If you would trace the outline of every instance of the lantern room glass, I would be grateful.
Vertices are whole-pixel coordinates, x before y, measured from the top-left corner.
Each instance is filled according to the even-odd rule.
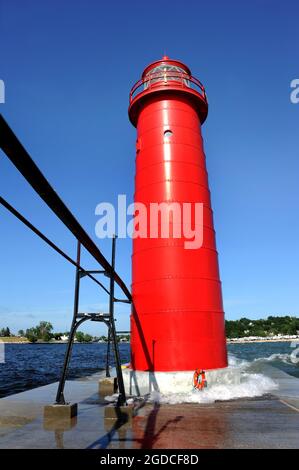
[[[163,82],[172,81],[177,81],[181,83],[183,82],[186,86],[191,87],[188,79],[184,78],[187,74],[185,70],[179,66],[163,64],[158,66],[151,69],[146,75],[147,80],[144,83],[144,88],[145,90],[155,83],[163,81]]]

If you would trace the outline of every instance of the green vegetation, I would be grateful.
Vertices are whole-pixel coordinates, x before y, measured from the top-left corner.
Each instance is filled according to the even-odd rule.
[[[226,320],[225,324],[226,328],[226,336],[229,338],[238,338],[252,336],[266,337],[267,336],[274,336],[279,334],[286,335],[294,335],[299,334],[299,318],[288,316],[278,317],[270,316],[266,319],[252,320],[243,317],[239,320]]]
[[[52,338],[53,336],[52,332],[53,328],[52,324],[50,322],[42,321],[37,326],[26,330],[25,335],[29,342],[34,343],[40,340],[45,342],[49,342]]]
[[[130,342],[130,334],[125,334],[127,335],[119,335],[117,336],[118,342]]]
[[[125,334],[127,335],[121,334],[123,335],[117,335],[117,341],[120,342],[130,342],[130,334]],[[97,339],[102,342],[108,342],[108,337],[103,335]]]
[[[91,335],[83,333],[84,332],[78,331],[75,336],[77,341],[81,343],[83,342],[87,342],[87,343],[92,341],[93,339],[93,337]]]
[[[26,330],[25,336],[32,344],[38,341],[47,342],[54,340],[60,340],[62,336],[69,336],[69,332],[65,333],[52,333],[53,327],[51,323],[45,321],[41,321],[37,326]],[[84,342],[89,342],[93,341],[93,337],[91,335],[78,331],[75,336],[77,341],[81,343]]]
[[[54,333],[52,334],[52,338],[57,341],[61,339],[62,336],[68,336],[69,334],[69,332],[65,333],[59,332],[58,333]]]
[[[10,337],[11,335],[10,329],[8,327],[6,328],[2,328],[0,331],[0,337]]]
[[[37,342],[38,338],[35,328],[31,328],[26,330],[25,336],[28,340],[29,342],[33,343]]]
[[[16,336],[11,333],[8,327],[0,329],[0,337],[3,341],[8,342],[12,342],[29,341],[30,343],[43,342],[50,342],[61,341],[62,336],[65,341],[69,336],[70,332],[53,332],[53,327],[51,323],[46,321],[41,321],[37,326],[29,328],[24,331],[22,329],[18,331],[18,335]],[[101,341],[106,343],[108,340],[107,336],[101,336],[99,337],[88,334],[81,331],[77,331],[75,335],[75,340],[80,343],[88,343]],[[124,342],[126,341],[130,341],[130,335],[118,335],[118,341]]]

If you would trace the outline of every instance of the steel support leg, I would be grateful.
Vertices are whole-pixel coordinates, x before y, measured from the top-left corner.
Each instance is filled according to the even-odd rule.
[[[109,369],[110,361],[110,350],[111,338],[110,329],[110,325],[109,323],[108,332],[108,340],[107,344],[106,361],[106,377],[110,377],[110,367]]]
[[[112,242],[112,259],[111,263],[112,267],[112,271],[110,279],[110,293],[109,302],[110,324],[110,331],[112,342],[113,342],[115,359],[118,384],[119,391],[118,406],[126,405],[126,397],[121,366],[119,351],[118,347],[116,331],[115,327],[114,310],[114,287],[115,279],[114,281],[115,263],[116,236],[114,235]]]
[[[64,362],[62,372],[59,383],[56,398],[56,404],[65,404],[64,391],[65,384],[67,371],[72,351],[74,338],[76,330],[79,325],[79,322],[77,322],[78,309],[79,303],[80,275],[80,269],[76,267],[75,287],[74,304],[73,317],[70,334],[64,359]],[[81,251],[81,245],[78,240],[77,247],[77,265],[81,264],[80,263]]]

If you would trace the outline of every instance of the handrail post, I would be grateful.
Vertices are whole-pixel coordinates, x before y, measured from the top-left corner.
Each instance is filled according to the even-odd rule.
[[[109,323],[108,332],[107,350],[106,353],[106,377],[110,377],[110,371],[109,367],[110,357],[110,348],[111,338],[110,329],[110,325]]]
[[[126,397],[121,366],[120,357],[118,348],[116,331],[115,327],[114,310],[114,291],[115,283],[114,278],[115,266],[115,262],[116,240],[117,236],[113,234],[112,243],[112,257],[111,262],[112,270],[110,280],[110,295],[109,302],[110,324],[110,331],[114,349],[115,360],[119,394],[117,406],[121,406],[126,404]]]
[[[73,314],[73,318],[67,347],[64,360],[63,368],[58,387],[56,398],[56,404],[65,404],[64,391],[65,384],[67,371],[69,364],[73,346],[73,341],[77,326],[77,319],[79,303],[80,277],[80,268],[77,266],[80,265],[81,251],[81,244],[78,240],[77,245],[77,263],[75,281],[74,307]]]

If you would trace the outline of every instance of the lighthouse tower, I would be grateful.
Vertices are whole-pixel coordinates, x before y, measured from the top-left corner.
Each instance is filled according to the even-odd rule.
[[[142,203],[148,210],[148,221],[150,225],[151,203],[168,205],[189,203],[192,209],[198,203],[202,209],[202,238],[200,246],[186,248],[184,229],[185,220],[168,216],[169,237],[158,230],[158,236],[138,236],[133,239],[132,272],[132,286],[133,308],[131,316],[131,371],[135,372],[135,378],[147,374],[158,376],[170,372],[184,372],[190,376],[196,369],[209,370],[227,367],[227,359],[222,298],[211,203],[201,129],[208,112],[208,103],[203,85],[191,75],[191,70],[183,63],[165,56],[162,59],[147,66],[138,82],[133,87],[130,94],[129,119],[137,129],[136,154],[135,203]],[[173,235],[177,228],[182,228],[180,237]],[[165,221],[159,220],[159,227],[165,226]],[[196,219],[191,209],[193,224]]]

